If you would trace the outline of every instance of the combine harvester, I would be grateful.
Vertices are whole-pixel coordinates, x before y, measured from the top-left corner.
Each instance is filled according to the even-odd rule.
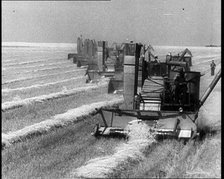
[[[100,41],[102,42],[98,42],[98,58],[94,60],[89,61],[87,71],[86,73],[88,77],[87,82],[94,82],[99,80],[102,76],[107,77],[111,78],[110,79],[108,86],[108,93],[112,93],[117,90],[118,91],[122,91],[123,89],[123,71],[124,51],[124,45],[122,44],[120,45],[115,43],[111,46],[113,47],[108,47],[108,43],[105,41]]]
[[[97,124],[92,134],[95,136],[121,136],[127,136],[128,132],[125,128],[128,122],[137,119],[141,121],[143,120],[151,126],[151,129],[157,137],[161,137],[172,136],[176,138],[190,139],[196,137],[199,133],[196,121],[200,107],[202,106],[221,77],[221,69],[217,74],[200,100],[199,97],[200,79],[201,75],[200,72],[190,71],[189,65],[190,60],[184,62],[183,60],[184,53],[189,52],[186,50],[179,56],[178,60],[171,60],[168,58],[163,62],[156,62],[147,60],[141,53],[143,45],[137,43],[135,44],[130,44],[129,47],[134,48],[134,52],[124,56],[124,104],[113,108],[103,108],[97,109],[97,113],[101,114],[102,118],[102,124]]]
[[[123,51],[119,45],[115,43],[113,48],[109,48],[108,46],[108,42],[106,41],[100,41],[96,42],[95,40],[85,39],[83,40],[81,36],[77,40],[77,54],[68,54],[69,58],[73,58],[73,63],[77,63],[77,67],[88,66],[87,70],[85,75],[87,75],[86,83],[93,82],[97,82],[102,76],[111,78],[110,79],[109,87],[110,85],[108,92],[111,93],[111,88],[114,89],[114,88],[118,90],[123,88]]]
[[[135,45],[132,41],[129,43],[125,43],[119,44],[115,43],[111,46],[113,47],[108,47],[107,43],[104,41],[102,41],[102,45],[98,48],[99,52],[97,53],[103,52],[101,56],[98,55],[98,63],[94,63],[90,62],[88,65],[88,68],[86,73],[88,76],[88,82],[91,81],[95,81],[101,78],[102,76],[109,77],[110,79],[108,86],[108,93],[113,93],[122,92],[123,94],[124,68],[124,56],[133,56],[135,53]],[[150,48],[146,50],[144,45],[144,51],[147,51],[151,54],[151,58],[154,58]]]
[[[181,52],[176,55],[173,55],[169,54],[166,56],[166,60],[169,61],[177,61],[177,62],[179,61],[186,62],[188,66],[187,67],[189,71],[190,69],[190,68],[192,65],[192,55],[191,51],[187,48],[185,50]]]
[[[77,56],[74,57],[73,62],[77,64],[77,67],[86,66],[92,62],[90,61],[92,61],[97,58],[98,54],[97,53],[97,42],[95,40],[85,39],[83,41],[82,37],[78,37],[77,42]]]
[[[132,41],[129,43],[116,44],[115,42],[112,46],[113,47],[108,47],[108,43],[106,41],[102,41],[99,43],[98,41],[98,61],[94,60],[90,60],[88,64],[88,68],[86,73],[88,76],[87,82],[93,81],[92,82],[99,80],[102,76],[109,77],[110,79],[108,87],[108,93],[124,92],[123,91],[123,82],[124,72],[123,74],[124,66],[124,56],[133,56],[135,53],[135,45]],[[166,58],[166,62],[172,63],[176,63],[181,64],[178,62],[183,62],[182,65],[187,65],[185,70],[188,71],[190,70],[190,66],[192,66],[191,52],[187,49],[186,49],[180,54],[182,55],[167,56]],[[145,44],[141,49],[141,56],[142,56],[146,58],[144,59],[153,63],[157,60],[157,56],[156,56],[152,53],[153,49],[151,45],[146,46]],[[139,63],[139,67],[141,68],[142,66],[142,58],[140,58]],[[145,57],[145,53],[148,53],[148,56]],[[141,73],[141,69],[140,69],[139,73]]]
[[[74,58],[73,59],[73,63],[76,63],[78,68],[79,67],[86,66],[90,64],[91,65],[95,59],[96,62],[98,57],[98,46],[96,41],[95,40],[87,39],[83,39],[82,36],[77,38],[77,53],[69,53],[68,55],[68,59]]]
[[[106,63],[106,59],[108,58],[109,54],[108,42],[106,41],[98,41],[97,52],[97,58],[95,58],[91,59],[88,63],[88,67],[86,73],[87,77],[88,75],[88,80],[87,82],[93,81],[97,81],[101,76],[110,77],[112,77],[114,74],[114,72],[115,71],[111,70],[111,66],[109,71]]]

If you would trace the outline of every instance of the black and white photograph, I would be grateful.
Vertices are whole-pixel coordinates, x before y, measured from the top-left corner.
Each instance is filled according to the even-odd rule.
[[[3,0],[1,15],[2,45],[1,72],[2,87],[1,91],[2,113],[2,179],[61,179],[98,178],[221,178],[221,0],[48,0],[23,0]]]

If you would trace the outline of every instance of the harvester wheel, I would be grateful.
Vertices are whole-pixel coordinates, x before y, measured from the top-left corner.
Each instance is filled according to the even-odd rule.
[[[96,137],[99,135],[99,131],[100,125],[98,124],[96,124],[95,128],[94,126],[94,130],[92,134],[92,135]]]
[[[110,79],[108,85],[108,93],[114,93],[115,89],[114,88],[112,79]]]
[[[180,140],[179,138],[179,142],[180,142],[185,145],[189,142],[190,139],[181,138]]]
[[[77,62],[77,67],[81,67],[81,63],[79,59]]]

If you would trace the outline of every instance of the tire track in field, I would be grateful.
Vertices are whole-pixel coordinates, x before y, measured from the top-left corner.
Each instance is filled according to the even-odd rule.
[[[32,68],[36,68],[46,66],[62,65],[65,64],[72,65],[67,61],[63,61],[63,62],[54,63],[46,64],[42,64],[31,66],[16,67],[8,67],[10,68],[5,67],[4,66],[5,70],[10,70],[23,69]]]
[[[104,80],[106,81],[102,81],[98,84],[93,84],[85,87],[81,87],[70,90],[63,91],[55,93],[50,93],[52,94],[38,96],[30,98],[22,99],[23,100],[11,101],[2,103],[2,111],[4,112],[13,109],[18,108],[29,105],[35,103],[39,102],[43,102],[49,100],[60,98],[73,95],[79,93],[84,92],[82,91],[87,91],[96,89],[100,88],[105,87],[108,85],[107,79]]]
[[[35,56],[34,60],[30,61],[31,62],[36,61],[36,62],[40,61],[40,62],[44,61],[48,61],[55,60],[63,59],[64,57],[57,58],[56,56],[56,58],[52,57],[46,58],[46,56],[42,56],[38,57]],[[12,58],[9,60],[4,60],[1,62],[5,63],[9,63],[13,62],[17,63],[16,62],[18,63],[19,60],[18,57],[22,58],[21,57],[19,54],[18,56],[14,57],[16,56],[10,57],[5,57],[8,58]],[[31,59],[30,55],[29,55],[24,58],[28,57],[26,58],[28,59],[25,61],[20,62],[23,63],[28,62],[26,61],[28,60]]]
[[[17,82],[25,81],[35,79],[47,77],[54,76],[62,74],[64,74],[82,71],[83,71],[84,73],[85,69],[78,69],[74,70],[65,72],[56,73],[48,75],[43,75],[35,77],[31,77],[18,79],[14,80],[7,81],[2,83],[2,85],[4,85]]]
[[[42,60],[32,61],[27,61],[16,63],[8,64],[4,64],[5,62],[4,60],[3,63],[2,63],[4,67],[8,67],[12,66],[23,65],[36,63],[45,62],[52,61],[61,60],[65,60],[61,58],[54,59],[56,58],[51,58],[49,59]],[[13,63],[15,61],[14,59]]]
[[[84,78],[83,76],[78,76],[80,77],[76,77],[64,80],[54,82],[50,83],[42,84],[38,84],[25,87],[16,88],[12,89],[7,89],[9,88],[2,89],[2,95],[6,95],[5,94],[17,91],[22,91],[32,89],[38,88],[45,87],[53,85],[62,83],[71,81]]]
[[[50,70],[63,69],[73,67],[72,65],[68,66],[62,67],[57,67],[49,68],[39,69],[28,71],[22,71],[14,73],[12,74],[23,74],[35,72],[47,71]],[[4,74],[1,76],[9,76],[5,74]]]

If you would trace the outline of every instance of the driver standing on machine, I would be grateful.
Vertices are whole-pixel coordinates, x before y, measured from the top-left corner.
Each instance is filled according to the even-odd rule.
[[[184,72],[182,68],[181,68],[180,72],[177,75],[174,81],[175,87],[175,102],[181,104],[181,105],[185,102],[187,90],[187,85]]]

